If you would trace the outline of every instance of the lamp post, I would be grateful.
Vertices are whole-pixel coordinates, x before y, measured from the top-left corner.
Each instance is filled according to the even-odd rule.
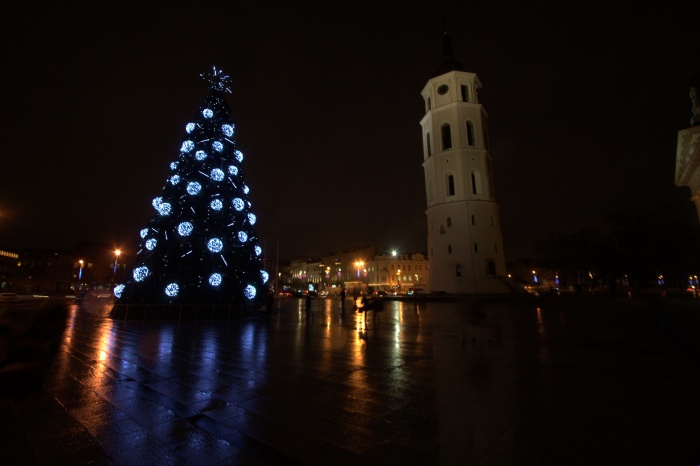
[[[357,261],[356,260],[355,265],[357,269],[357,277],[360,278],[360,275],[362,270],[364,266],[364,261]]]
[[[79,265],[79,269],[78,278],[76,285],[76,292],[78,291],[80,287],[80,283],[82,279],[82,275],[83,271],[84,259],[83,261],[82,259],[78,261]]]
[[[113,252],[115,252],[115,258],[113,270],[113,279],[112,286],[114,287],[116,284],[116,273],[118,262],[119,257],[121,253],[121,249],[117,249]]]
[[[399,268],[396,273],[397,275],[397,294],[400,293],[401,289],[400,288],[400,277],[401,271]]]
[[[361,277],[361,273],[364,265],[364,261],[357,261],[356,260],[355,265],[357,269],[357,279],[360,284],[359,288],[360,292],[363,291],[362,285],[363,281]]]
[[[340,286],[341,284],[341,261],[340,261],[337,259],[335,259],[334,263],[335,269],[337,269],[336,277],[337,275],[336,282],[337,286]]]
[[[532,270],[533,278],[533,283],[535,287],[535,295],[539,295],[539,281],[537,275],[536,270]]]

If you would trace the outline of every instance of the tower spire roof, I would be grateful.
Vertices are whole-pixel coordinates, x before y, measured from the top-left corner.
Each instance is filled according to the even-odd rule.
[[[466,71],[464,67],[461,62],[455,60],[453,52],[449,35],[445,27],[445,31],[443,35],[443,60],[441,64],[436,71],[435,76],[438,76],[451,71]]]

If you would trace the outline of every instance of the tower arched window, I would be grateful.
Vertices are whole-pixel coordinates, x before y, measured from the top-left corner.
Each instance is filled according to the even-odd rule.
[[[455,187],[454,176],[451,174],[447,176],[447,195],[450,196],[454,196],[455,194]]]
[[[426,151],[428,156],[431,156],[431,145],[430,132],[426,133]]]
[[[442,145],[442,149],[447,150],[452,148],[451,128],[448,122],[441,127]]]
[[[467,128],[467,141],[469,146],[471,147],[475,146],[475,135],[474,126],[473,122],[469,121],[468,120],[466,124]]]
[[[481,194],[482,190],[481,189],[481,179],[480,175],[478,171],[475,170],[471,172],[471,180],[472,194]]]

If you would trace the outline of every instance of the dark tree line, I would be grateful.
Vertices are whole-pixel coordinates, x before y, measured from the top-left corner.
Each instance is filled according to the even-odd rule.
[[[604,220],[570,234],[559,232],[550,232],[545,238],[538,241],[535,248],[538,260],[559,271],[561,286],[581,288],[606,284],[626,285],[643,288],[657,286],[661,275],[666,287],[683,289],[688,286],[689,277],[700,273],[700,229],[698,225],[680,221],[667,215],[638,210],[623,210],[608,216]]]

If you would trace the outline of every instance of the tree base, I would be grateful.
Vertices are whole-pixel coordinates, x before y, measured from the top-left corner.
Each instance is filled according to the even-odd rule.
[[[205,320],[238,318],[258,315],[262,313],[260,303],[251,303],[227,304],[171,304],[115,303],[108,316],[114,320]]]

